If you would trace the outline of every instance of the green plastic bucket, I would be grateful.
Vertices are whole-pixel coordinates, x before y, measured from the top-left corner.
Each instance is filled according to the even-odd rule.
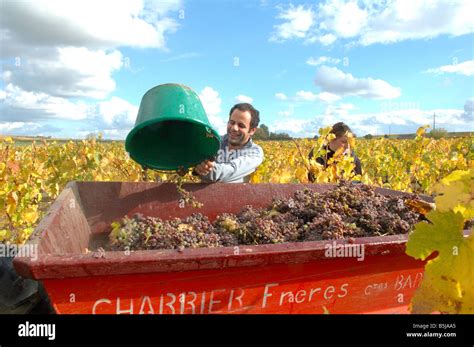
[[[187,169],[215,156],[220,146],[220,138],[217,132],[210,124],[204,109],[198,96],[191,88],[178,84],[164,84],[155,87],[146,92],[141,101],[135,125],[126,138],[125,147],[131,158],[144,167],[160,170],[174,170]]]

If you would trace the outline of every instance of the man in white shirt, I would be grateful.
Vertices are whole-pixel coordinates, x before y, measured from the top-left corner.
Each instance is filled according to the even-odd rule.
[[[229,119],[227,125],[227,134],[221,137],[221,141],[220,148],[216,157],[215,161],[207,160],[196,166],[192,172],[199,175],[204,182],[212,182],[240,183],[249,181],[250,176],[263,161],[264,157],[262,148],[253,142],[251,138],[256,131],[259,123],[259,112],[250,103],[241,103],[233,106],[229,114]]]

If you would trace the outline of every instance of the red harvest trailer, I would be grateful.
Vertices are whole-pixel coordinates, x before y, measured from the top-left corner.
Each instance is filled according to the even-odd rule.
[[[88,182],[71,182],[65,188],[36,229],[27,244],[38,249],[38,259],[17,257],[14,261],[15,270],[22,276],[42,281],[56,313],[179,314],[241,313],[408,313],[408,305],[423,276],[424,262],[417,261],[405,254],[406,235],[359,238],[352,245],[364,251],[356,255],[327,254],[328,244],[334,249],[349,244],[347,240],[306,242],[280,244],[200,249],[103,252],[100,248],[107,243],[110,224],[126,215],[131,216],[136,213],[163,218],[184,217],[199,211],[212,220],[223,212],[237,213],[246,205],[266,207],[274,197],[289,197],[297,190],[307,188],[321,192],[334,188],[334,185],[262,184],[191,184],[183,186],[205,205],[199,210],[191,207],[179,208],[176,186],[170,183]],[[403,193],[385,189],[377,189],[378,193],[386,195],[403,195]]]

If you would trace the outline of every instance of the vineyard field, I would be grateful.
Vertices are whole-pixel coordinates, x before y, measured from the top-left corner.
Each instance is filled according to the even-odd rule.
[[[0,242],[10,241],[16,243],[25,242],[50,205],[69,181],[150,181],[177,182],[179,175],[160,172],[144,172],[139,165],[129,158],[125,151],[123,142],[101,142],[94,139],[63,142],[65,143],[44,140],[26,144],[17,145],[13,139],[7,137],[0,140]],[[354,139],[353,147],[362,164],[363,175],[355,177],[351,174],[351,159],[344,159],[324,171],[306,157],[313,147],[320,148],[324,141],[324,135],[316,140],[303,139],[291,141],[272,141],[256,142],[264,149],[265,159],[261,166],[251,175],[251,183],[308,183],[308,171],[312,170],[319,183],[334,182],[340,179],[352,179],[376,186],[408,192],[430,194],[432,187],[444,177],[456,170],[465,170],[472,168],[473,150],[473,137],[453,138],[436,140],[425,137],[421,129],[415,139],[406,140],[392,139]],[[195,177],[188,173],[184,178],[184,182],[199,182],[199,178]]]

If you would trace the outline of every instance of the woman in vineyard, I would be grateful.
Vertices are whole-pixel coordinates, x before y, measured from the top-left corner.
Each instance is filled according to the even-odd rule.
[[[342,148],[344,155],[350,155],[354,158],[354,162],[355,166],[354,171],[356,175],[362,175],[361,163],[359,159],[355,154],[355,152],[351,149],[349,141],[349,136],[353,136],[350,128],[344,122],[339,122],[334,124],[330,133],[334,134],[336,137],[325,146],[323,148],[326,152],[326,154],[322,156],[316,157],[316,162],[324,166],[324,168],[327,168],[329,159],[332,158],[337,151]],[[309,172],[308,174],[308,178],[310,182],[314,182],[315,180],[313,173]],[[314,147],[309,154],[310,161],[314,156]]]

